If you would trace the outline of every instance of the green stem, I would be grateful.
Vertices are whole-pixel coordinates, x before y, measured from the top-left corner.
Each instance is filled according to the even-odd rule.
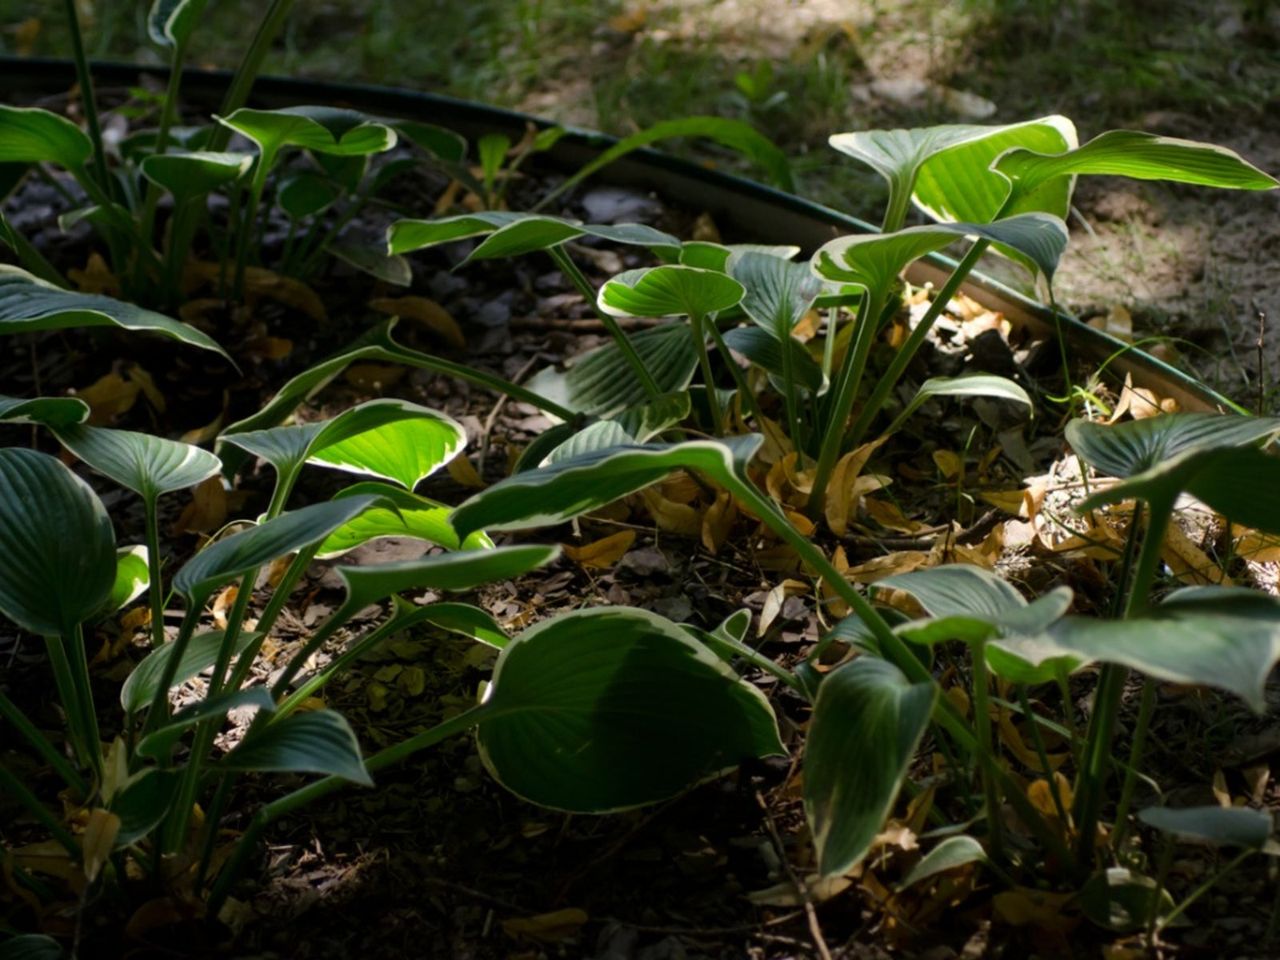
[[[129,252],[141,258],[147,269],[159,277],[163,272],[163,264],[147,238],[143,236],[136,221],[102,189],[93,178],[80,171],[72,170],[72,175],[90,198],[111,221],[114,227],[130,239],[131,247]]]
[[[4,693],[0,691],[0,716],[7,720],[16,730],[77,795],[79,801],[87,800],[89,793],[89,786],[62,754],[38,729],[26,716]]]
[[[1037,754],[1046,778],[1058,817],[1065,830],[1068,821],[1067,813],[1063,803],[1054,770],[1050,765],[1044,739],[1028,696],[1026,684],[1017,684],[1016,687],[1020,705],[1027,720]]]
[[[144,734],[152,732],[169,716],[169,691],[172,686],[181,660],[189,644],[201,614],[198,606],[189,607],[179,628],[178,634],[170,644],[171,651],[166,661],[160,680],[155,691],[144,727]]]
[[[858,313],[853,345],[846,353],[839,378],[839,383],[822,434],[813,486],[808,506],[810,516],[819,515],[825,503],[826,488],[840,453],[845,429],[865,368],[870,349],[874,339],[884,297],[880,292],[868,291],[864,296]]]
[[[731,375],[735,382],[740,397],[756,421],[758,429],[764,430],[764,417],[757,398],[749,385],[743,372],[734,360],[715,322],[707,323],[707,328]]]
[[[67,730],[76,756],[84,767],[92,767],[84,732],[85,725],[82,714],[82,707],[63,637],[45,636],[46,648],[58,695],[66,715]]]
[[[151,618],[152,649],[158,649],[165,643],[164,619],[165,597],[162,580],[162,569],[158,526],[157,505],[155,496],[147,496],[145,500],[145,525],[148,555],[149,599]]]
[[[94,175],[100,187],[104,190],[108,189],[109,177],[106,161],[106,156],[96,104],[93,82],[84,48],[82,35],[75,0],[65,0],[64,5],[72,46],[72,50],[86,125],[93,149],[93,161]]]
[[[549,247],[548,252],[562,272],[579,291],[613,338],[633,371],[643,385],[650,401],[656,401],[662,392],[629,338],[614,318],[598,306],[597,295],[590,282],[560,245]]]
[[[226,689],[237,690],[242,686],[261,647],[301,576],[308,568],[319,548],[317,544],[298,552],[289,566],[260,617],[255,631],[259,634],[258,638],[249,644],[241,654]]]
[[[15,776],[2,764],[0,764],[0,786],[4,795],[25,809],[36,820],[46,827],[55,840],[77,861],[81,858],[81,851],[75,838],[65,826],[47,810],[37,797]]]
[[[933,298],[927,311],[896,352],[888,368],[878,381],[850,431],[850,443],[855,446],[864,439],[876,417],[880,413],[905,370],[924,342],[932,327],[969,275],[990,244],[987,240],[979,240],[969,250]]]
[[[293,0],[272,0],[271,5],[262,19],[252,42],[240,63],[220,107],[220,116],[228,117],[246,103],[262,64],[275,38],[282,26],[292,6]],[[231,136],[231,130],[219,124],[215,129],[207,149],[214,151],[224,150]]]
[[[359,659],[389,636],[401,629],[402,619],[394,616],[351,644],[321,671],[306,679],[297,689],[280,700],[272,719],[281,720],[297,710],[304,701],[326,685],[331,679],[344,671],[348,665]]]
[[[250,188],[248,201],[239,224],[236,242],[236,254],[233,284],[233,296],[237,299],[243,298],[245,273],[247,266],[253,226],[257,219],[269,169],[275,158],[275,152],[263,150],[259,155],[252,183]]]
[[[68,281],[43,255],[28,239],[9,225],[0,212],[0,244],[8,244],[17,256],[23,267],[35,276],[58,287],[65,289],[69,287]]]
[[[209,915],[216,915],[257,844],[264,830],[275,820],[349,785],[349,781],[331,775],[267,804],[261,808],[238,843],[230,861],[219,875],[210,896]],[[371,774],[401,761],[450,737],[464,732],[480,723],[491,709],[487,704],[481,704],[379,752],[365,762],[366,770]]]
[[[988,834],[991,856],[997,861],[1003,859],[1003,836],[1001,820],[1001,803],[999,786],[991,771],[1000,764],[995,752],[995,741],[990,717],[989,680],[985,659],[984,643],[974,644],[972,655],[972,669],[974,722],[979,754],[991,756],[991,763],[982,765],[982,780],[988,828]]]
[[[1137,781],[1137,772],[1143,756],[1156,701],[1156,687],[1154,681],[1148,677],[1144,679],[1138,717],[1132,739],[1128,767],[1125,773],[1115,816],[1115,826],[1113,844],[1118,846],[1122,842],[1127,830],[1127,819]]]
[[[723,416],[715,386],[709,355],[706,344],[707,335],[704,325],[707,321],[701,313],[691,313],[689,317],[691,338],[702,374],[707,403],[710,414],[713,434],[717,437],[723,436],[724,430]]]
[[[904,181],[896,178],[890,179],[890,189],[889,198],[884,216],[882,220],[881,232],[886,234],[895,232],[902,228],[908,210],[915,179],[914,175],[909,179]]]
[[[153,155],[164,155],[168,147],[169,132],[176,120],[178,111],[178,98],[182,77],[182,65],[185,59],[186,49],[186,39],[175,45],[171,58],[167,85],[160,116]],[[162,188],[156,182],[148,182],[144,203],[142,218],[142,234],[149,239],[154,238],[155,219]]]
[[[1154,946],[1159,919],[1159,909],[1173,859],[1175,839],[1171,836],[1165,836],[1163,842],[1159,856],[1154,888],[1148,908],[1148,918],[1147,932],[1148,946]]]
[[[789,330],[782,340],[782,367],[784,386],[784,403],[793,446],[803,456],[803,452],[806,448],[806,442],[799,414],[799,395],[795,381],[794,360],[792,355],[793,341]]]
[[[334,611],[298,652],[293,655],[281,675],[271,689],[272,697],[279,701],[285,694],[293,678],[302,670],[307,660],[329,640],[357,611],[344,604]]]
[[[74,626],[69,642],[69,659],[73,672],[72,676],[78,692],[83,713],[85,738],[90,769],[100,783],[102,778],[103,768],[102,746],[91,682],[85,638],[82,625],[78,623]]]

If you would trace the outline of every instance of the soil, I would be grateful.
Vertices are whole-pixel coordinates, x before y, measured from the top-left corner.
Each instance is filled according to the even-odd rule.
[[[1092,956],[1133,943],[1092,927],[1070,908],[1022,919],[992,898],[1000,890],[976,872],[910,893],[891,893],[916,858],[923,824],[903,809],[848,890],[817,892],[807,910],[793,882],[814,870],[794,761],[755,764],[658,807],[604,817],[569,817],[522,804],[487,777],[468,738],[458,737],[381,776],[375,791],[350,790],[272,827],[263,854],[216,925],[205,925],[183,904],[60,903],[39,918],[44,930],[71,937],[82,907],[81,956],[391,957],[528,958],[580,956],[606,960],[820,956],[846,957]],[[240,378],[164,341],[77,332],[39,335],[0,362],[6,392],[51,394],[85,386],[128,360],[150,372],[167,402],[164,410],[140,402],[117,423],[177,436],[224,413],[227,423],[258,407],[284,379],[353,339],[374,317],[366,300],[395,293],[341,267],[313,284],[329,309],[323,326],[288,306],[266,301],[218,331],[246,371]],[[1027,428],[997,407],[977,408],[984,439],[998,436],[1004,453],[984,464],[983,448],[964,453],[975,421],[968,406],[930,407],[884,460],[908,493],[910,533],[863,522],[844,542],[850,565],[906,562],[904,555],[980,550],[1034,591],[1069,582],[1086,603],[1106,586],[1107,564],[1082,555],[1036,552],[1029,521],[992,514],[938,475],[942,454],[959,452],[976,492],[1016,489],[1027,473],[1055,477],[1063,447],[1047,417]],[[639,508],[535,536],[581,544],[624,528],[639,534],[631,550],[610,570],[590,570],[564,559],[533,577],[463,596],[512,626],[585,604],[627,603],[709,627],[743,605],[771,621],[760,637],[764,651],[785,661],[798,659],[831,621],[807,591],[781,599],[774,589],[786,577],[741,535],[713,554],[660,527]],[[512,378],[604,342],[585,303],[537,257],[452,270],[466,250],[458,245],[414,257],[414,292],[436,299],[465,326],[469,347],[457,357]],[[349,716],[367,750],[401,739],[470,704],[493,659],[482,649],[424,630],[389,643],[325,692],[329,704]],[[1210,230],[1217,267],[1250,276],[1255,257],[1229,239],[1242,218],[1275,241],[1275,196],[1216,201],[1214,221],[1204,227],[1204,193],[1104,188],[1082,192],[1080,206],[1097,237],[1072,256],[1083,262],[1146,256],[1154,237]],[[1231,794],[1274,805],[1269,763],[1280,742],[1272,725],[1244,716],[1223,700],[1166,689],[1156,748],[1164,779],[1190,796],[1219,775]],[[389,393],[445,410],[467,426],[471,461],[489,481],[504,474],[512,456],[550,423],[537,411],[420,371],[372,370],[336,383],[299,417],[322,418],[374,394]],[[1192,914],[1199,925],[1175,936],[1180,956],[1263,955],[1269,900],[1260,868],[1237,872]],[[912,377],[998,367],[1052,376],[1037,345],[1010,341],[998,321],[960,301]],[[1206,316],[1191,291],[1195,265],[1166,253],[1150,290],[1088,283],[1066,268],[1059,287],[1075,303],[1109,316],[1116,305],[1159,302],[1170,316]],[[13,219],[61,266],[83,266],[90,250],[87,233],[60,237],[52,225],[62,201],[35,182],[12,203]],[[699,211],[670,210],[653,198],[614,192],[582,195],[564,212],[578,217],[611,204],[687,237]],[[297,591],[279,630],[279,653],[330,609],[337,595],[323,565]],[[47,668],[30,642],[5,633],[0,642],[8,689],[35,707]],[[94,638],[102,704],[139,655],[131,632],[111,623]],[[258,805],[290,787],[282,778],[247,778],[227,823],[229,843]],[[808,712],[799,699],[757,675],[775,705],[789,746],[796,748]],[[141,530],[137,501],[87,476],[108,503],[123,541]],[[1176,863],[1172,884],[1182,894],[1208,874],[1213,856],[1190,852]],[[235,508],[251,516],[264,505],[270,477],[250,472]],[[419,173],[401,194],[427,212],[445,183]],[[364,549],[358,563],[405,558],[421,547],[388,540]],[[410,347],[449,354],[429,332],[402,323],[397,336]],[[459,481],[442,477],[422,491],[450,503],[466,495]],[[195,535],[166,537],[172,570],[199,544]],[[1076,722],[1086,717],[1092,680],[1086,674],[1071,689]],[[327,497],[338,480],[313,475],[300,490],[303,501]],[[1256,288],[1233,288],[1245,312],[1255,297],[1272,296],[1258,277]],[[266,336],[289,339],[292,349],[277,359],[260,347]],[[177,521],[185,499],[163,500],[166,526]],[[639,255],[623,249],[609,271],[642,263]],[[52,730],[58,717],[47,702],[36,717]],[[283,233],[277,223],[265,232],[268,256]],[[10,897],[5,914],[32,922]],[[965,819],[960,808],[940,811],[950,823]],[[1131,225],[1149,219],[1152,233],[1135,235]],[[19,823],[7,842],[35,835]],[[1203,337],[1229,335],[1209,321]],[[341,635],[325,649],[330,656],[350,637]],[[1258,150],[1279,145],[1259,133]],[[616,254],[583,254],[587,264]]]

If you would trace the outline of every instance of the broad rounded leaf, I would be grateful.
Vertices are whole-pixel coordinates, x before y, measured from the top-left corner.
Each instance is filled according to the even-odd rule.
[[[1182,840],[1204,843],[1214,846],[1228,846],[1256,850],[1262,849],[1270,838],[1275,826],[1272,815],[1268,812],[1238,807],[1226,808],[1214,805],[1188,808],[1150,807],[1139,811],[1137,815],[1142,822],[1159,831],[1171,834]]]
[[[279,184],[276,191],[276,200],[280,207],[290,218],[297,220],[316,215],[327,209],[341,197],[342,193],[341,187],[328,178],[309,171],[304,171],[287,176]]]
[[[349,724],[343,716],[332,710],[318,710],[292,714],[257,728],[223,758],[220,764],[224,769],[259,772],[313,773],[339,777],[361,785],[372,785],[372,780],[365,769],[358,742]]]
[[[762,437],[753,434],[722,441],[691,441],[679,444],[618,447],[570,458],[533,471],[516,474],[474,495],[456,510],[451,521],[461,536],[476,530],[521,530],[567,521],[659,481],[674,470],[688,467],[705,473],[713,479],[733,475],[741,476],[744,466],[759,447]]]
[[[894,804],[918,744],[928,726],[938,689],[931,683],[912,684],[892,663],[865,655],[827,675],[819,689],[805,750],[804,769],[804,806],[818,855],[819,872],[824,876],[843,874],[855,866],[866,854]]]
[[[148,156],[141,162],[140,169],[145,177],[171,193],[181,203],[204,196],[221,187],[234,182],[244,175],[252,164],[253,158],[250,154],[221,152],[173,152]]]
[[[969,564],[949,564],[942,566],[889,577],[877,585],[909,593],[931,615],[937,617],[968,615],[997,622],[1006,617],[1017,614],[1026,608],[1027,602],[1014,587],[991,571]]]
[[[739,282],[724,274],[714,271],[676,265],[626,271],[602,285],[598,295],[598,308],[613,316],[628,317],[706,316],[732,307],[742,300],[745,289]]]
[[[755,687],[741,680],[722,660],[678,626],[651,612],[622,607],[575,611],[538,624],[511,641],[501,653],[485,697],[485,711],[477,732],[481,758],[494,777],[512,792],[542,806],[574,812],[601,813],[661,801],[754,757],[785,754],[769,703]]]
[[[1115,130],[1104,133],[1075,149],[1046,155],[1043,151],[1021,148],[1008,151],[995,162],[992,168],[1012,180],[1019,191],[1031,190],[1051,179],[1086,174],[1121,176],[1145,180],[1162,180],[1230,189],[1267,190],[1280,186],[1280,182],[1245,161],[1233,151],[1217,145],[1127,130]]]
[[[781,341],[790,340],[792,331],[808,312],[822,288],[822,283],[804,264],[761,252],[744,251],[732,253],[727,264],[727,272],[746,289],[740,305],[753,322]]]
[[[474,532],[464,541],[460,541],[449,520],[453,508],[388,484],[371,481],[352,485],[335,495],[335,499],[353,496],[378,495],[389,505],[371,507],[333,532],[323,541],[316,555],[318,559],[328,559],[342,555],[369,541],[384,538],[408,538],[417,539],[452,550],[489,549],[494,544],[483,532]]]
[[[40,108],[21,108],[0,104],[0,163],[14,163],[25,164],[52,163],[73,171],[83,167],[92,155],[93,149],[89,137],[74,123],[62,116]]]
[[[897,431],[927,400],[941,396],[994,398],[1022,404],[1028,408],[1029,414],[1033,411],[1033,404],[1030,397],[1022,387],[1013,381],[1003,377],[987,374],[972,374],[956,377],[936,377],[925,380],[912,399],[884,433],[891,434]]]
[[[1174,902],[1167,889],[1160,888],[1155,879],[1123,867],[1111,867],[1093,874],[1081,889],[1078,898],[1081,910],[1090,921],[1104,928],[1119,932],[1139,930],[1149,925],[1154,910],[1157,919],[1169,913],[1174,906]]]
[[[42,934],[18,934],[0,943],[0,960],[65,960],[67,955],[57,940]]]
[[[600,417],[613,417],[644,403],[649,395],[616,342],[611,341],[577,359],[563,372],[550,367],[538,372],[528,383],[529,388],[572,411]],[[661,326],[630,336],[630,342],[662,394],[686,393],[699,361],[685,324],[675,323]]]
[[[218,587],[247,572],[312,544],[319,542],[370,507],[387,505],[379,497],[364,495],[315,504],[292,511],[218,541],[204,548],[183,566],[174,579],[173,588],[193,606],[201,605]]]
[[[811,393],[821,393],[827,384],[821,366],[810,354],[801,343],[788,334],[784,340],[780,340],[772,333],[758,327],[743,326],[732,329],[723,334],[725,344],[777,379],[785,376],[784,348],[791,352],[791,371],[797,385]]]
[[[45,282],[17,267],[0,264],[0,334],[83,327],[115,326],[126,330],[157,333],[196,347],[227,356],[220,346],[205,334],[194,327],[158,313],[102,295],[71,292]]]
[[[296,147],[323,153],[344,156],[360,156],[386,151],[395,146],[397,137],[394,129],[356,111],[332,107],[307,105],[270,110],[259,110],[241,107],[228,117],[214,116],[218,122],[242,134],[258,145],[268,167],[277,152],[286,147]]]
[[[899,886],[899,890],[908,888],[938,874],[972,863],[984,863],[988,861],[987,854],[981,844],[970,836],[961,835],[948,838],[939,843],[912,868]]]
[[[137,842],[145,837],[160,824],[170,811],[181,777],[180,771],[151,768],[142,771],[131,778],[127,786],[113,797],[110,806],[111,812],[121,819],[120,827],[115,839],[115,849],[122,849]]]
[[[151,651],[130,673],[121,688],[120,701],[125,713],[137,713],[151,704],[173,650],[171,642]],[[215,666],[224,638],[223,630],[195,635],[188,643],[174,675],[171,690],[207,669]],[[261,635],[250,631],[241,631],[236,638],[234,653],[238,654]]]
[[[72,397],[45,397],[26,399],[0,396],[0,422],[41,424],[52,427],[65,426],[80,423],[88,418],[90,411],[88,405],[82,400]]]
[[[1185,454],[1227,447],[1244,446],[1280,436],[1280,418],[1246,417],[1227,414],[1201,413],[1174,413],[1107,425],[1084,420],[1073,420],[1066,426],[1066,437],[1074,452],[1095,469],[1114,477],[1127,478],[1149,471]]]
[[[165,493],[191,487],[218,473],[223,465],[215,455],[193,445],[144,433],[83,425],[55,429],[56,436],[66,448],[92,468],[149,501]]]
[[[490,211],[433,220],[401,220],[393,224],[388,231],[388,250],[393,253],[404,253],[470,237],[481,236],[487,237],[462,262],[510,257],[551,248],[582,236],[591,236],[612,242],[675,251],[680,243],[677,238],[642,224],[592,225],[546,215],[503,211]]]
[[[176,47],[185,45],[201,16],[208,0],[155,0],[148,14],[147,23],[148,33],[153,42],[162,47]]]
[[[859,285],[877,293],[886,292],[902,270],[917,259],[941,249],[961,237],[976,237],[1005,245],[1028,259],[1051,281],[1068,239],[1067,227],[1058,217],[1041,213],[1030,213],[1007,218],[990,223],[944,223],[907,228],[888,234],[861,234],[842,237],[824,244],[814,255],[810,263],[817,275],[834,282]]]
[[[70,634],[75,626],[94,616],[108,602],[115,582],[116,548],[110,519],[95,493],[56,458],[24,448],[0,448],[0,612],[26,631],[43,636]]]

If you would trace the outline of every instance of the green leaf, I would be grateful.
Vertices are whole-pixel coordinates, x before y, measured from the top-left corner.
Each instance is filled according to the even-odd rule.
[[[727,272],[746,289],[740,305],[751,320],[781,342],[790,341],[792,331],[811,308],[823,285],[805,263],[796,263],[778,256],[752,251],[734,252],[727,262]]]
[[[216,718],[220,719],[233,710],[251,707],[259,711],[275,712],[276,704],[269,689],[262,685],[244,689],[224,691],[217,695],[199,700],[175,714],[136,744],[135,750],[138,755],[155,759],[163,759],[167,757],[186,731],[202,721]]]
[[[971,223],[945,223],[907,228],[888,234],[864,234],[842,237],[824,244],[814,255],[811,262],[814,272],[827,280],[861,286],[872,292],[883,293],[888,290],[900,272],[912,262],[953,242],[959,237],[977,237],[1005,245],[1028,259],[1051,281],[1068,239],[1067,227],[1059,218],[1048,214],[1032,213],[1007,218],[989,224]]]
[[[1226,808],[1214,805],[1187,808],[1149,807],[1138,812],[1137,817],[1146,825],[1184,841],[1197,842],[1219,847],[1226,846],[1260,851],[1267,843],[1274,829],[1273,816],[1268,812],[1238,807]]]
[[[18,934],[0,943],[0,960],[64,960],[66,954],[58,942],[52,938],[41,934]]]
[[[541,200],[538,206],[543,206],[596,172],[636,149],[673,137],[702,137],[711,139],[744,155],[765,169],[774,183],[785,191],[794,191],[794,184],[787,155],[771,141],[743,121],[711,116],[694,116],[660,122],[623,139],[594,158]]]
[[[413,560],[365,566],[339,566],[334,570],[345,586],[347,595],[342,608],[353,613],[390,596],[410,589],[428,589],[452,591],[468,591],[487,583],[509,580],[521,576],[554,560],[559,554],[559,546],[521,545],[498,547],[487,550],[464,551],[428,556]]]
[[[697,469],[714,479],[731,474],[741,477],[744,466],[761,444],[760,435],[748,435],[727,441],[695,441],[665,445],[629,446],[594,452],[509,477],[472,496],[455,511],[452,520],[455,529],[464,536],[475,530],[521,530],[565,522],[656,483],[678,468]]]
[[[819,871],[823,877],[845,873],[862,860],[893,807],[917,747],[929,723],[936,697],[936,685],[929,683],[912,684],[898,668],[884,660],[863,656],[827,675],[819,689],[805,750],[804,771],[804,806],[818,855]]]
[[[923,383],[911,400],[886,431],[885,435],[895,433],[927,400],[940,396],[973,396],[994,398],[1022,404],[1028,408],[1029,413],[1033,412],[1032,400],[1023,388],[1013,381],[1003,377],[986,374],[971,374],[952,378],[942,377],[930,378]]]
[[[192,346],[215,352],[229,360],[223,349],[204,333],[189,325],[152,311],[102,295],[71,292],[52,285],[16,267],[0,264],[0,334],[83,327],[114,326],[127,330],[158,333]]]
[[[68,450],[95,470],[150,501],[165,493],[191,487],[218,473],[223,465],[212,453],[189,444],[143,433],[82,425],[55,428],[55,435]]]
[[[346,719],[335,711],[326,709],[292,714],[257,728],[223,758],[220,765],[224,769],[251,772],[313,773],[339,777],[361,785],[372,786],[372,780],[365,769],[358,742]]]
[[[40,636],[70,635],[76,625],[94,616],[108,601],[115,583],[116,547],[110,519],[95,493],[56,458],[24,448],[0,448],[0,612],[26,631]]]
[[[1074,126],[1067,118],[1056,115],[1009,125],[945,125],[904,130],[873,130],[831,135],[830,146],[871,166],[888,183],[896,196],[913,195],[918,205],[937,220],[986,223],[995,218],[1009,192],[1008,184],[988,170],[996,156],[1016,145],[1055,150],[1069,149],[1078,143]],[[1070,193],[1068,189],[1050,202],[1031,208],[1066,217]]]
[[[81,170],[94,152],[88,136],[74,123],[62,116],[40,108],[22,108],[0,104],[0,163],[14,163],[27,164],[52,163],[72,171]]]
[[[173,643],[168,643],[149,653],[134,669],[125,680],[120,693],[121,705],[126,713],[136,713],[151,704],[173,649]],[[195,635],[187,645],[173,678],[171,689],[175,688],[205,670],[215,666],[224,638],[223,630]],[[233,653],[238,654],[261,635],[250,631],[242,631],[237,635]]]
[[[970,564],[949,564],[942,566],[893,576],[881,581],[879,586],[907,592],[931,615],[937,617],[967,615],[998,623],[1025,610],[1028,603],[1014,587],[990,571]]]
[[[598,293],[598,307],[614,317],[649,317],[708,316],[738,304],[746,292],[742,284],[722,273],[677,265],[665,265],[658,267],[625,271],[605,283]]]
[[[1229,189],[1270,190],[1280,186],[1280,182],[1245,161],[1233,151],[1217,145],[1126,130],[1113,130],[1102,134],[1078,148],[1048,155],[1043,151],[1023,148],[1007,151],[995,163],[992,168],[1012,180],[1020,194],[1054,179],[1089,174],[1120,176],[1146,180],[1162,180]]]
[[[391,253],[405,253],[430,247],[438,244],[476,236],[487,237],[462,262],[510,257],[551,248],[583,236],[596,237],[615,243],[673,250],[678,249],[680,241],[673,236],[641,224],[591,225],[547,215],[501,211],[490,211],[433,220],[399,220],[388,230],[388,248]]]
[[[612,420],[604,420],[590,424],[551,451],[542,461],[540,467],[583,455],[616,447],[622,445],[634,444],[638,442],[621,424]]]
[[[630,407],[617,415],[613,420],[628,432],[637,443],[645,443],[664,431],[680,423],[689,416],[691,409],[689,393],[682,391],[665,394],[650,402]]]
[[[353,496],[377,495],[389,506],[372,506],[326,537],[316,555],[318,559],[330,559],[344,554],[369,541],[388,537],[417,539],[452,550],[492,549],[493,542],[482,532],[473,533],[461,542],[449,521],[453,508],[385,483],[371,481],[354,484],[336,494],[335,499]]]
[[[1153,907],[1158,917],[1166,916],[1175,906],[1167,889],[1160,888],[1154,879],[1122,867],[1112,867],[1092,875],[1081,889],[1078,900],[1082,911],[1090,921],[1106,929],[1121,932],[1139,930],[1150,924]]]
[[[1186,454],[1228,447],[1241,447],[1280,436],[1280,418],[1247,417],[1212,413],[1175,413],[1106,425],[1083,420],[1070,421],[1066,428],[1066,437],[1074,452],[1095,469],[1111,476],[1126,478],[1143,474]]]
[[[398,255],[388,255],[382,247],[371,242],[362,242],[344,239],[331,241],[324,246],[325,251],[338,259],[379,280],[398,286],[407,287],[412,284],[413,276],[412,268],[407,259]]]
[[[783,348],[790,350],[793,375],[798,386],[813,394],[819,394],[825,389],[827,382],[820,365],[802,344],[789,335],[781,341],[772,333],[758,327],[738,327],[725,332],[723,338],[727,346],[776,378],[782,378],[784,374]]]
[[[527,382],[530,389],[572,411],[599,417],[615,417],[644,403],[649,394],[616,342],[611,341],[575,360],[565,372],[549,367],[540,371]],[[684,324],[676,323],[652,328],[631,336],[630,341],[662,394],[685,394],[697,367],[698,359],[691,345],[688,329]]]
[[[683,265],[728,273],[730,257],[749,253],[769,256],[788,261],[793,260],[800,252],[801,248],[793,245],[741,244],[723,244],[707,241],[685,241],[680,248],[677,262]]]
[[[0,422],[17,423],[31,423],[54,427],[80,423],[88,418],[90,411],[88,405],[82,400],[72,397],[45,397],[26,399],[0,396]]]
[[[464,428],[445,415],[401,399],[386,398],[364,402],[327,421],[255,431],[237,431],[238,424],[219,436],[219,444],[230,444],[268,461],[283,477],[292,474],[303,462],[349,472],[387,479],[410,490],[458,454],[467,443]]]
[[[968,836],[960,835],[947,838],[938,844],[911,869],[897,889],[904,890],[936,875],[972,863],[987,863],[988,858],[984,849],[978,841]]]
[[[418,121],[402,120],[394,124],[396,130],[416,145],[440,159],[453,164],[461,164],[466,160],[467,141],[454,131],[432,124]]]
[[[615,607],[574,611],[540,623],[512,640],[498,657],[477,734],[481,760],[497,780],[517,795],[546,807],[574,812],[605,813],[669,799],[695,784],[737,767],[746,758],[785,754],[768,700],[753,686],[742,681],[721,659],[675,624],[646,610]]]
[[[201,15],[208,0],[155,0],[148,14],[147,23],[148,32],[152,41],[159,46],[168,48],[185,46]]]
[[[115,849],[122,849],[137,842],[145,837],[161,823],[168,814],[175,798],[181,775],[178,771],[147,768],[132,776],[127,786],[113,797],[110,806],[111,812],[117,815],[121,822],[115,841]]]
[[[319,542],[370,507],[387,505],[379,496],[350,497],[312,505],[286,513],[206,546],[182,567],[173,580],[173,589],[184,597],[192,608],[201,606],[215,590],[239,576],[274,560]]]
[[[267,111],[241,107],[228,117],[213,117],[221,124],[244,135],[259,147],[264,168],[269,169],[277,153],[287,147],[303,148],[319,153],[347,156],[362,156],[389,150],[397,143],[394,129],[355,111],[325,106],[296,106]]]
[[[326,210],[342,196],[342,188],[328,178],[308,171],[291,174],[280,181],[276,191],[276,202],[290,219],[299,220],[319,214]]]
[[[250,154],[221,152],[169,152],[147,156],[141,163],[140,170],[145,177],[171,193],[179,204],[203,197],[215,190],[239,180],[252,165],[253,159]]]
[[[1229,588],[1189,588],[1177,591],[1139,617],[1122,620],[1106,620],[1076,617],[1065,617],[1049,629],[1048,637],[1056,651],[1071,653],[1086,661],[1120,664],[1160,680],[1190,686],[1208,686],[1234,693],[1259,715],[1266,711],[1265,683],[1270,672],[1280,658],[1280,600],[1252,590]]]
[[[139,597],[148,588],[150,583],[147,548],[142,545],[117,548],[115,578],[110,594],[104,606],[99,612],[99,616],[108,616],[118,611]]]

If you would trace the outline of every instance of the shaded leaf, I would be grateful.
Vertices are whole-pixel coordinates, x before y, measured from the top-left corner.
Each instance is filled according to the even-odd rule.
[[[95,470],[149,501],[165,493],[191,487],[218,473],[223,465],[214,454],[189,444],[143,433],[82,425],[55,428],[55,435],[65,447]]]
[[[293,714],[273,721],[250,732],[219,764],[225,769],[244,771],[310,773],[335,776],[363,785],[372,785],[372,780],[366,772],[357,740],[344,716],[332,710],[318,710]]]
[[[126,679],[120,691],[120,703],[126,713],[136,713],[151,704],[173,650],[173,643],[168,643],[149,653],[133,670]],[[196,635],[190,640],[174,674],[171,690],[216,664],[224,638],[224,631],[215,631]],[[242,631],[237,635],[233,653],[238,654],[260,635],[251,631]]]
[[[1137,817],[1148,826],[1186,841],[1205,843],[1214,846],[1228,846],[1260,851],[1267,843],[1274,829],[1274,822],[1271,813],[1245,808],[1226,808],[1214,805],[1188,808],[1150,807],[1138,812]]]

